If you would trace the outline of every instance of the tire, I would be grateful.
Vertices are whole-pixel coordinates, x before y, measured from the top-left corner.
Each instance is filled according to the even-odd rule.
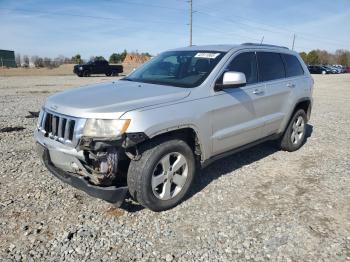
[[[110,75],[111,77],[111,72],[108,72],[104,74],[109,77]]]
[[[306,135],[306,129],[307,117],[305,111],[301,109],[300,109],[295,112],[280,141],[280,148],[283,150],[287,151],[292,152],[297,150],[304,144]]]
[[[178,139],[167,140],[163,138],[148,142],[140,146],[141,158],[137,161],[131,161],[128,172],[127,180],[129,191],[132,197],[145,207],[157,212],[170,209],[182,202],[192,183],[195,173],[196,166],[193,152],[185,141]]]
[[[86,71],[83,71],[83,76],[85,77],[89,77],[90,76],[90,72],[88,70],[84,70]]]
[[[118,76],[120,74],[116,73],[118,72],[112,71],[111,75],[114,76]]]

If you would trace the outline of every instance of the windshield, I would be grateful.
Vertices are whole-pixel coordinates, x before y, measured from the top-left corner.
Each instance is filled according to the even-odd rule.
[[[158,84],[168,85],[182,87],[195,87],[201,84],[207,77],[224,55],[225,53],[221,52],[205,51],[169,51],[161,54],[151,60],[146,64],[130,74],[131,75],[121,80]]]

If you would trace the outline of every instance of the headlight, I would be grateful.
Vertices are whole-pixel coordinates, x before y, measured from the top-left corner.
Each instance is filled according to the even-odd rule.
[[[44,113],[43,107],[40,111],[38,118],[37,127],[38,129],[40,127],[41,123]]]
[[[127,129],[130,123],[130,119],[123,120],[121,119],[117,120],[111,119],[113,120],[103,119],[87,119],[87,120],[85,124],[83,132],[83,136],[94,137],[116,137],[122,135]]]
[[[79,70],[83,70],[83,67],[81,66],[80,65]]]

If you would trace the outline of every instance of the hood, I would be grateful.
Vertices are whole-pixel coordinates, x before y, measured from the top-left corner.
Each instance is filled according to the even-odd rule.
[[[134,82],[120,80],[114,82],[91,85],[72,89],[50,96],[45,103],[45,108],[58,113],[74,117],[89,118],[114,119],[118,118],[126,112],[137,109],[177,101],[187,97],[190,93],[189,89],[184,88],[160,85]]]

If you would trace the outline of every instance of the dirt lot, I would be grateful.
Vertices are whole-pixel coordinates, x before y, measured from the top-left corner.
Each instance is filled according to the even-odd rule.
[[[219,161],[199,172],[189,199],[172,210],[161,213],[154,213],[130,202],[124,204],[122,209],[115,209],[105,202],[92,198],[62,183],[50,175],[41,164],[35,153],[33,135],[36,119],[26,118],[28,111],[37,111],[50,93],[85,84],[112,80],[105,77],[80,78],[73,76],[11,77],[0,77],[0,128],[17,127],[17,131],[0,133],[0,260],[71,260],[118,260],[217,261],[251,260],[256,261],[274,260],[287,261],[350,261],[350,75],[315,76],[314,106],[309,127],[309,137],[306,143],[299,151],[292,153],[277,151],[269,142]]]

